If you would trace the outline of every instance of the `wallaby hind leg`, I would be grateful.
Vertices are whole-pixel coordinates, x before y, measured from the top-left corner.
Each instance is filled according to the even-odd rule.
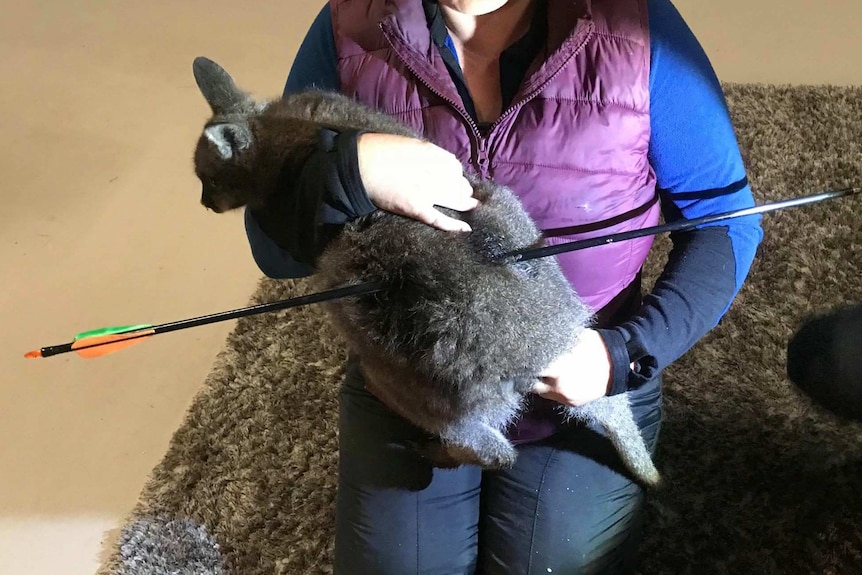
[[[500,469],[512,467],[516,458],[516,451],[512,445],[499,430],[481,422],[464,422],[446,430],[440,434],[441,439],[413,445],[416,450],[436,467],[449,468],[472,464],[487,469]]]
[[[637,480],[649,487],[657,487],[661,481],[660,475],[653,461],[652,456],[634,417],[628,398],[625,393],[612,396],[604,397],[577,408],[567,408],[567,415],[572,418],[600,426],[604,429],[608,438],[614,446],[624,464]]]

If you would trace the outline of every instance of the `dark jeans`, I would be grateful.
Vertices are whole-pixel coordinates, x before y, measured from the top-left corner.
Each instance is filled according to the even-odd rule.
[[[568,575],[624,573],[632,568],[640,536],[640,515],[644,491],[622,473],[622,464],[610,443],[595,430],[581,427],[568,429],[540,442],[518,446],[519,456],[513,470],[483,472],[473,465],[452,470],[433,469],[408,449],[404,442],[424,439],[427,435],[392,412],[365,389],[360,373],[350,364],[340,397],[340,452],[336,518],[335,575],[539,575]],[[653,451],[657,442],[661,416],[660,380],[655,380],[633,393],[632,401],[637,419]]]

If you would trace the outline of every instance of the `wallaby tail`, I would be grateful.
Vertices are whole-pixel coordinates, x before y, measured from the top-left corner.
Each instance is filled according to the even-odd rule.
[[[653,461],[651,453],[635,420],[626,393],[598,399],[581,407],[568,409],[570,416],[602,427],[625,465],[638,481],[649,487],[657,487],[661,482],[661,477]]]
[[[630,426],[626,424],[622,430],[619,426],[613,429],[607,429],[608,437],[613,444],[627,468],[631,471],[638,480],[649,487],[658,487],[661,482],[661,477],[638,427],[632,418]]]

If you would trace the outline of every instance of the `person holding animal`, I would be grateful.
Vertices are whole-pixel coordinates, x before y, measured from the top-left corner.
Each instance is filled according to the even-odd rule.
[[[314,87],[339,91],[407,125],[424,138],[354,129],[314,128],[315,144],[304,156],[299,177],[265,203],[246,208],[245,223],[254,258],[263,272],[274,279],[311,276],[328,241],[347,223],[383,209],[449,233],[470,232],[465,215],[478,208],[470,177],[486,178],[512,189],[549,244],[645,227],[664,219],[690,218],[751,206],[754,202],[721,89],[706,54],[669,0],[333,0],[320,11],[301,46],[287,80],[285,95]],[[627,471],[601,429],[562,418],[558,406],[581,406],[626,392],[642,435],[654,451],[661,423],[661,373],[720,321],[743,283],[762,236],[759,217],[752,215],[672,235],[673,247],[660,277],[648,292],[641,284],[642,267],[653,242],[648,237],[556,256],[567,282],[596,315],[596,324],[577,338],[577,344],[539,372],[524,413],[506,430],[519,455],[511,469],[484,470],[471,464],[450,469],[434,468],[405,446],[426,435],[372,393],[361,369],[351,360],[340,395],[335,574],[547,574],[626,573],[635,569],[645,490]]]
[[[349,354],[357,359],[368,390],[401,416],[430,434],[427,440],[411,442],[411,448],[437,468],[473,464],[485,469],[510,469],[519,455],[504,432],[519,416],[540,372],[570,351],[593,322],[593,313],[573,290],[555,258],[528,256],[545,241],[513,191],[488,179],[469,174],[471,193],[478,206],[464,213],[445,209],[472,230],[451,234],[412,218],[380,209],[340,226],[316,261],[309,288],[329,294],[350,288],[355,295],[322,301],[331,321],[346,342]],[[398,135],[424,140],[423,136],[392,118],[336,91],[312,89],[261,102],[237,86],[228,72],[209,58],[197,57],[192,65],[195,79],[213,113],[198,139],[194,157],[195,171],[202,184],[201,204],[217,214],[246,207],[257,210],[280,198],[290,200],[282,191],[300,180],[309,153],[317,147],[319,129]],[[581,406],[557,404],[563,419],[597,427],[605,433],[633,478],[652,488],[662,480],[634,416],[628,392],[599,398]],[[373,288],[373,293],[355,293]]]

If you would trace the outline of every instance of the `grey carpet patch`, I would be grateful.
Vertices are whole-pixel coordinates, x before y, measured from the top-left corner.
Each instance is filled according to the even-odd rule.
[[[765,239],[747,283],[722,323],[665,373],[665,422],[656,460],[667,484],[648,498],[641,568],[642,575],[729,574],[862,574],[862,425],[842,422],[814,406],[792,388],[785,375],[785,345],[796,326],[808,313],[862,298],[862,201],[855,197],[764,216]],[[314,306],[240,320],[160,464],[155,468],[132,515],[136,518],[169,517],[204,526],[218,543],[226,573],[241,575],[331,573],[337,457],[337,390],[342,374],[343,347]],[[724,85],[757,201],[763,203],[862,182],[862,88]],[[263,280],[252,300],[256,303],[307,293],[305,282]],[[652,284],[670,241],[660,237],[648,266],[647,286]],[[118,549],[101,572],[121,575]],[[164,571],[142,567],[134,573],[162,575]]]
[[[118,575],[150,575],[154,574],[175,575],[225,575],[223,564],[218,545],[205,527],[188,520],[170,520],[145,517],[133,521],[123,528],[118,545]]]

